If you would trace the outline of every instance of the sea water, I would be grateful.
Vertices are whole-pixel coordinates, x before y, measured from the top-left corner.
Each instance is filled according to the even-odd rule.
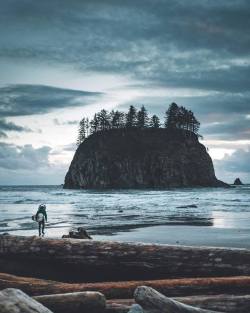
[[[250,247],[250,184],[231,188],[194,188],[159,190],[66,190],[59,186],[0,186],[0,233],[7,233],[21,235],[37,235],[37,223],[32,220],[32,216],[36,213],[39,204],[45,203],[47,207],[48,219],[46,230],[46,236],[53,237],[60,237],[72,228],[85,227],[94,239],[112,239],[126,241],[136,241],[179,244],[210,245],[221,246]]]

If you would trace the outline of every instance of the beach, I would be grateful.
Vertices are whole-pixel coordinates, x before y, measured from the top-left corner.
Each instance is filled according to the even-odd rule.
[[[14,235],[37,235],[37,225],[30,217],[36,213],[39,203],[47,203],[48,223],[46,229],[46,237],[59,238],[73,228],[84,227],[96,240],[108,240],[187,245],[195,245],[248,248],[250,240],[250,185],[245,185],[234,188],[195,188],[163,190],[106,190],[101,191],[95,190],[65,190],[60,186],[0,186],[0,233],[7,232]]]

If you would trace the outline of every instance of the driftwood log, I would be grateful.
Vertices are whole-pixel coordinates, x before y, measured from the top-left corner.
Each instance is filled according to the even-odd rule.
[[[144,286],[141,286],[136,289],[134,297],[136,302],[141,305],[145,313],[209,313],[220,312],[216,311],[206,310],[187,305],[172,299],[166,297],[158,292],[152,288]]]
[[[179,302],[200,308],[209,310],[220,311],[230,313],[250,313],[250,295],[233,295],[221,294],[219,295],[205,295],[182,297],[173,297],[173,299]],[[134,299],[113,299],[111,300],[107,300],[106,305],[107,303],[107,311],[113,309],[111,312],[127,313],[131,305],[135,303]],[[118,311],[115,311],[116,307]]]
[[[7,289],[0,291],[0,312],[3,313],[52,313],[50,310],[38,302],[28,296],[20,290],[16,289]]]
[[[250,295],[240,295],[236,296],[232,295],[228,295],[222,294],[223,295],[203,296],[194,296],[188,297],[176,298],[174,299],[182,303],[183,303],[197,307],[210,310],[216,310],[229,313],[249,313],[250,311]]]
[[[105,296],[98,292],[94,292],[88,291],[86,292],[79,292],[60,294],[49,295],[45,295],[33,297],[34,299],[48,308],[54,313],[85,313],[83,312],[90,313],[88,312],[95,313],[103,313],[105,309],[106,303]]]
[[[29,276],[72,282],[103,281],[139,279],[150,279],[173,278],[188,277],[225,276],[250,275],[250,250],[244,249],[213,248],[203,247],[192,247],[148,244],[139,244],[85,240],[63,239],[49,239],[34,237],[28,237],[4,235],[0,235],[0,271]]]
[[[84,291],[98,291],[105,295],[107,299],[126,299],[133,298],[134,291],[138,286],[145,285],[149,286],[166,295],[172,297],[198,295],[205,295],[228,294],[236,295],[245,294],[250,294],[250,277],[246,277],[242,276],[238,277],[225,277],[203,278],[194,278],[174,279],[139,281],[133,281],[94,283],[65,283],[27,277],[23,277],[2,273],[0,273],[0,289],[9,288],[19,288],[29,295],[33,296],[38,295],[65,293]]]

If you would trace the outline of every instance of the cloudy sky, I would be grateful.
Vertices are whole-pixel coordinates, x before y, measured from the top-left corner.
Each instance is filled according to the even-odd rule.
[[[191,109],[202,123],[201,132],[204,137],[203,143],[207,146],[214,161],[217,177],[230,182],[236,177],[241,177],[243,181],[250,182],[250,2],[246,0],[48,0],[39,1],[28,0],[5,0],[0,5],[0,184],[62,184],[67,169],[74,153],[78,121],[83,116],[92,116],[94,112],[102,108],[110,109],[114,108],[125,109],[131,104],[138,106],[144,104],[150,113],[162,115],[170,103],[174,101]]]

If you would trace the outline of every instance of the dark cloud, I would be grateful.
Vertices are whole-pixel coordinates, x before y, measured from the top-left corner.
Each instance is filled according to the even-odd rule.
[[[245,0],[198,1],[200,0],[182,1],[170,0],[166,1],[138,0],[74,1],[70,3],[66,0],[61,0],[37,2],[12,0],[1,4],[0,28],[4,32],[0,38],[0,56],[15,59],[23,59],[63,64],[71,64],[79,69],[93,71],[129,74],[137,78],[145,80],[149,79],[166,85],[192,87],[217,90],[244,91],[249,84],[249,67],[250,35],[247,31],[250,27],[250,3]]]
[[[216,160],[216,166],[228,172],[237,173],[241,173],[250,174],[250,161],[249,163],[250,157],[250,147],[247,147],[249,148],[245,150],[243,149],[239,149],[235,151],[232,155],[227,155],[221,160]]]
[[[48,159],[51,148],[47,146],[44,146],[40,148],[35,148],[31,145],[18,146],[11,144],[4,143],[0,143],[0,168],[12,170],[35,170],[39,168],[49,167],[49,161]]]
[[[0,119],[0,137],[2,137],[6,138],[7,136],[6,131],[26,132],[31,132],[32,130],[26,127],[24,127],[17,125],[12,122],[8,122],[4,119]]]
[[[0,116],[18,116],[38,114],[46,113],[52,110],[56,109],[65,108],[73,106],[80,106],[88,104],[102,94],[97,92],[92,92],[82,91],[52,87],[41,85],[24,85],[12,85],[0,88]]]
[[[224,120],[212,123],[205,125],[202,126],[202,130],[204,134],[211,139],[212,138],[219,138],[222,140],[232,140],[230,141],[237,140],[249,140],[250,138],[250,120],[248,119],[244,116],[240,117],[241,116],[237,117],[233,116],[232,120]]]

